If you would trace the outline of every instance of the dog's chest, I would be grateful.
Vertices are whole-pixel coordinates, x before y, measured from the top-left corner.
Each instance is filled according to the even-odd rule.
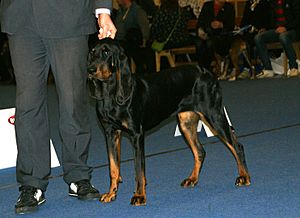
[[[97,109],[98,115],[100,119],[107,123],[109,123],[119,129],[123,129],[124,127],[128,128],[128,118],[131,117],[130,112],[127,107],[118,105],[113,102],[103,100],[105,101],[101,101],[97,102]]]

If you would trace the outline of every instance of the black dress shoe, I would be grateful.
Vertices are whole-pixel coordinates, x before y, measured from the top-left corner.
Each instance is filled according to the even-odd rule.
[[[89,180],[82,180],[77,182],[69,184],[69,196],[76,197],[80,200],[93,200],[97,199],[97,201],[100,197],[100,194],[98,190],[91,185]]]
[[[38,206],[46,201],[44,193],[41,190],[31,186],[22,186],[18,189],[21,193],[19,197],[15,206],[15,213],[18,214],[24,214],[31,213],[38,210]]]

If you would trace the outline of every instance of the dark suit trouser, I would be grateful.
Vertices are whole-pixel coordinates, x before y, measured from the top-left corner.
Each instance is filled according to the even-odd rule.
[[[87,77],[86,65],[88,49],[88,45],[87,36],[81,36],[72,38],[52,39],[43,38],[33,32],[30,34],[9,35],[10,50],[15,73],[17,86],[16,97],[16,120],[15,124],[18,152],[16,172],[17,180],[21,185],[30,185],[45,191],[48,184],[48,177],[50,174],[50,153],[49,138],[50,140],[47,103],[47,80],[49,68],[51,66],[55,80],[59,101],[59,131],[63,143],[62,148],[62,163],[64,174],[64,179],[67,184],[84,179],[90,179],[91,169],[87,164],[87,158],[90,139],[90,129],[88,120],[87,107],[86,79]]]

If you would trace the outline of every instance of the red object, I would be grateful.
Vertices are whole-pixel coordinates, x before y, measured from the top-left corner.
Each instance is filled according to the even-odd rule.
[[[221,8],[219,4],[215,2],[214,5],[214,15],[217,16]]]
[[[9,116],[8,122],[13,125],[15,124],[15,115],[14,115],[10,117]]]
[[[276,17],[275,17],[277,25],[276,23],[277,28],[278,27],[281,26],[285,26],[286,22],[286,18],[284,12],[284,8],[283,1],[281,0],[277,0],[277,3],[275,9]]]

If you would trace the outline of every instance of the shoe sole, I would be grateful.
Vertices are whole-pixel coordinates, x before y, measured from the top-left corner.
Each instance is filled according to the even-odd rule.
[[[299,77],[300,75],[300,74],[296,74],[298,75],[287,75],[288,79],[289,78]]]
[[[38,205],[33,207],[24,207],[16,208],[15,211],[16,214],[21,214],[19,215],[25,214],[29,214],[37,211],[38,210],[38,206],[42,204],[47,200],[45,199],[41,200],[43,201],[38,202]]]
[[[255,78],[259,79],[263,79],[274,78],[274,76],[262,76],[260,77],[258,76]]]
[[[97,200],[101,197],[100,193],[90,193],[86,195],[80,195],[73,193],[69,193],[69,196],[72,197],[76,197],[77,199],[85,201],[86,200]]]
[[[95,194],[93,194],[89,193],[89,194],[82,196],[80,196],[79,194],[78,199],[84,201],[94,200],[98,200],[99,199],[101,195],[99,193]]]
[[[78,197],[78,194],[72,193],[67,194],[72,197]]]

